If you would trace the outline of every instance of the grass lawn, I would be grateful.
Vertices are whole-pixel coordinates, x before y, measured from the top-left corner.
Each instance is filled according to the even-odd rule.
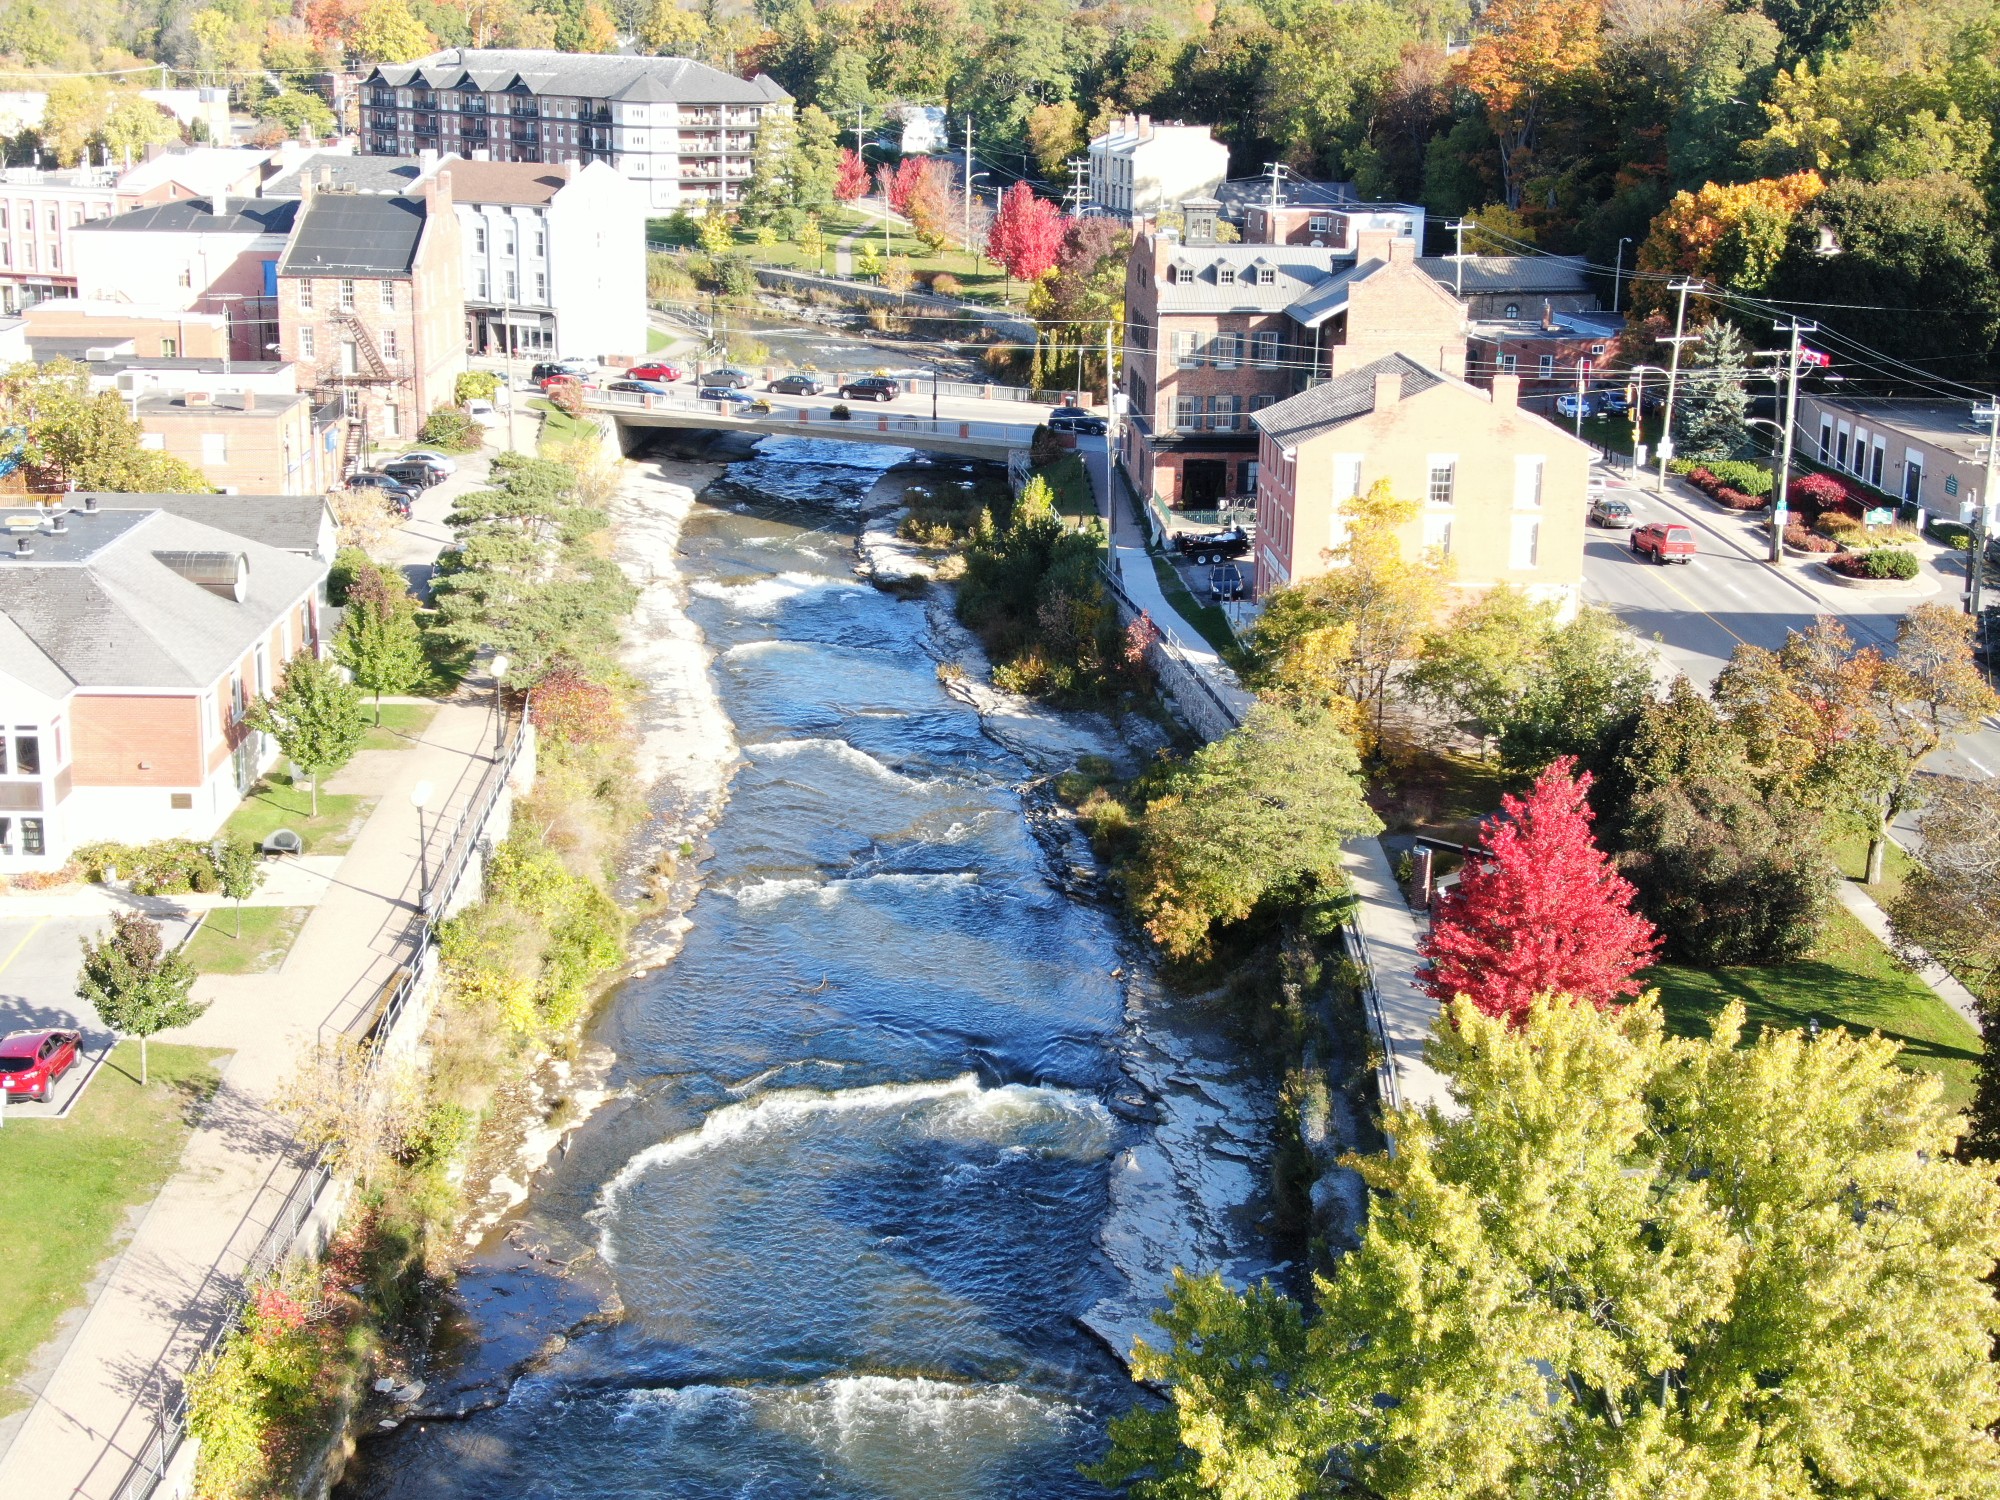
[[[649,327],[647,331],[647,352],[652,353],[668,348],[672,342],[671,336],[656,328]]]
[[[1867,886],[1868,893],[1880,904],[1886,904],[1898,895],[1904,881],[1914,868],[1914,862],[1902,847],[1892,840],[1885,846],[1882,879],[1878,884]],[[1868,840],[1859,834],[1850,834],[1839,840],[1833,850],[1837,866],[1842,876],[1852,881],[1861,882],[1866,872]]]
[[[361,743],[361,749],[397,749],[406,748],[420,739],[437,712],[436,706],[415,704],[383,704],[380,709],[381,721],[378,725],[373,722],[375,706],[372,701],[364,705],[372,724]]]
[[[6,1266],[8,1296],[0,1301],[0,1412],[19,1410],[31,1399],[14,1387],[36,1349],[50,1337],[62,1312],[81,1303],[92,1274],[111,1252],[131,1210],[149,1201],[172,1173],[179,1159],[193,1118],[218,1084],[217,1061],[225,1052],[159,1043],[149,1048],[150,1086],[138,1087],[139,1044],[121,1041],[68,1119],[31,1123],[19,1119],[0,1132],[0,1263]]]
[[[1663,964],[1642,976],[1642,982],[1658,987],[1670,1029],[1681,1034],[1702,1034],[1708,1018],[1732,999],[1743,1000],[1752,1032],[1759,1026],[1800,1027],[1816,1016],[1824,1028],[1840,1024],[1858,1033],[1877,1031],[1904,1044],[1903,1060],[1908,1066],[1929,1068],[1944,1076],[1946,1104],[1962,1108],[1970,1099],[1981,1042],[1971,1026],[1902,965],[1844,909],[1835,907],[1818,947],[1806,959],[1785,966],[1703,970]]]
[[[1504,771],[1499,761],[1447,750],[1427,749],[1418,752],[1407,767],[1397,772],[1392,788],[1372,791],[1370,801],[1391,831],[1416,830],[1450,842],[1465,843],[1474,839],[1481,819],[1499,811],[1503,794],[1524,790],[1523,777]],[[1455,868],[1455,863],[1440,868]]]
[[[232,904],[212,911],[183,952],[196,969],[204,973],[239,975],[275,972],[281,966],[310,909],[247,905],[240,910],[241,934],[237,936],[238,910]]]
[[[1079,522],[1098,518],[1099,512],[1095,490],[1081,454],[1071,452],[1039,472],[1050,484],[1057,513],[1068,520]]]
[[[295,786],[284,773],[274,773],[259,783],[227,821],[224,831],[227,836],[247,838],[258,844],[278,828],[288,828],[300,834],[306,854],[344,854],[351,846],[376,799],[320,792],[317,817],[311,816],[311,786]]]
[[[1226,659],[1233,659],[1238,646],[1226,614],[1218,605],[1199,603],[1182,581],[1180,573],[1168,559],[1156,552],[1151,557],[1158,581],[1168,601],[1187,622],[1193,625],[1211,647]]]
[[[544,398],[536,397],[527,402],[529,408],[543,413],[543,423],[538,442],[538,449],[545,454],[551,447],[582,438],[594,439],[601,434],[601,430],[594,421],[587,418],[575,418],[557,408]]]

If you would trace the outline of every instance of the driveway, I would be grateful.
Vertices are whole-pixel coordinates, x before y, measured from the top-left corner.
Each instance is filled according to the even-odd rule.
[[[82,940],[106,925],[101,917],[0,917],[0,1033],[63,1027],[84,1032],[84,1059],[62,1079],[51,1102],[9,1101],[5,1113],[13,1119],[56,1118],[66,1114],[110,1050],[115,1038],[101,1026],[93,1009],[75,995]]]

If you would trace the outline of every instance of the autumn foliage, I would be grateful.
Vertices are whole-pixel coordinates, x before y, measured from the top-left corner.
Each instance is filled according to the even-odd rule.
[[[989,229],[988,253],[1014,277],[1027,281],[1035,281],[1059,264],[1067,228],[1067,218],[1056,205],[1037,197],[1024,181],[1007,190]]]
[[[599,743],[611,735],[620,721],[612,689],[590,678],[572,664],[561,663],[551,668],[535,686],[531,703],[531,718],[539,734],[571,744]]]
[[[866,193],[869,183],[869,175],[866,167],[855,151],[849,149],[843,151],[837,170],[834,193],[837,200],[843,203],[851,202],[860,198]]]
[[[1660,942],[1651,923],[1631,909],[1635,892],[1593,840],[1587,794],[1592,777],[1573,773],[1574,761],[1566,757],[1548,767],[1525,798],[1503,797],[1503,813],[1481,825],[1486,852],[1469,860],[1457,885],[1438,898],[1432,929],[1419,946],[1429,965],[1420,982],[1441,1001],[1465,995],[1485,1014],[1519,1020],[1527,1015],[1535,997],[1558,992],[1602,1006],[1639,993],[1632,976],[1650,963]]]

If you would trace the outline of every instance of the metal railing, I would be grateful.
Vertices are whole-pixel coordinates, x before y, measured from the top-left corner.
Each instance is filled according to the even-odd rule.
[[[271,1221],[240,1269],[230,1274],[212,1266],[192,1299],[196,1305],[219,1284],[230,1308],[173,1380],[171,1397],[161,1390],[159,1409],[112,1500],[149,1500],[162,1482],[187,1434],[187,1376],[214,1355],[242,1323],[245,1291],[291,1256],[303,1231],[335,1183],[335,1172],[324,1148],[308,1160]],[[420,886],[418,905],[402,939],[409,953],[377,995],[343,1031],[365,1049],[371,1072],[419,989],[438,914],[446,908],[461,884],[486,822],[524,752],[531,694],[523,699],[512,732],[500,755],[488,765],[470,802],[453,827],[433,879]],[[164,1359],[148,1375],[158,1381]]]
[[[864,414],[856,411],[845,418],[834,417],[832,408],[772,404],[765,412],[752,411],[747,402],[704,400],[676,392],[666,395],[589,389],[585,399],[591,407],[613,411],[689,413],[756,426],[828,427],[832,436],[858,431],[985,441],[1017,446],[1028,444],[1037,425],[886,413]]]
[[[1224,699],[1210,679],[1207,670],[1192,658],[1171,625],[1158,619],[1151,620],[1159,635],[1159,644],[1193,679],[1226,722],[1241,727],[1242,714]],[[1151,614],[1126,591],[1119,576],[1110,563],[1100,563],[1099,571],[1108,589],[1136,616],[1144,614],[1151,618]]]
[[[1381,1050],[1381,1057],[1376,1066],[1378,1092],[1385,1109],[1401,1110],[1402,1102],[1386,1014],[1375,979],[1374,963],[1366,937],[1357,920],[1351,919],[1343,927],[1344,938],[1359,975],[1359,984],[1365,1009]]]

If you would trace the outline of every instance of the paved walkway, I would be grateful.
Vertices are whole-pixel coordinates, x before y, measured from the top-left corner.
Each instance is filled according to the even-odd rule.
[[[418,819],[408,797],[419,780],[433,783],[426,833],[438,852],[490,761],[493,721],[488,703],[475,699],[443,706],[419,744],[350,770],[380,802],[322,894],[279,973],[259,976],[204,976],[195,992],[210,1008],[194,1025],[159,1039],[229,1049],[220,1091],[190,1139],[179,1170],[148,1209],[89,1310],[66,1324],[67,1345],[25,1414],[8,1420],[12,1442],[0,1459],[7,1495],[40,1500],[111,1500],[150,1429],[158,1403],[237,1295],[234,1278],[290,1192],[299,1168],[290,1131],[270,1110],[273,1097],[320,1033],[342,1031],[367,1007],[405,959],[419,860]]]
[[[1927,959],[1915,971],[1934,992],[1978,1030],[1981,1026],[1978,1004],[1968,990],[1939,964]],[[1838,883],[1837,900],[1887,947],[1894,951],[1886,914],[1860,883],[1843,878]]]
[[[1448,1117],[1462,1112],[1449,1092],[1445,1078],[1425,1058],[1425,1048],[1440,1011],[1439,1003],[1416,983],[1422,920],[1407,906],[1381,843],[1373,837],[1351,841],[1343,850],[1343,864],[1358,901],[1352,927],[1359,933],[1374,992],[1368,1003],[1370,1025],[1386,1057],[1379,1074],[1386,1106],[1407,1109],[1435,1108]]]

